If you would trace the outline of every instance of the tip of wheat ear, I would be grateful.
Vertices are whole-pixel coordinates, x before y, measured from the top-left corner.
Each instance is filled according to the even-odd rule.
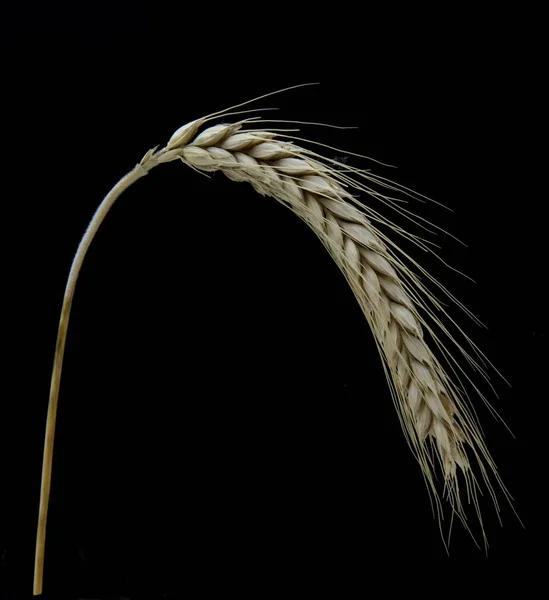
[[[489,471],[508,497],[461,389],[448,374],[426,340],[424,332],[428,331],[435,344],[447,355],[451,354],[428,323],[426,316],[447,332],[429,302],[441,308],[401,259],[397,245],[373,224],[380,221],[378,213],[356,198],[356,193],[373,195],[369,183],[383,183],[368,172],[337,163],[302,147],[274,132],[250,127],[247,121],[218,124],[198,132],[207,119],[198,119],[183,126],[176,131],[164,149],[148,157],[154,164],[179,160],[196,170],[204,172],[220,171],[233,181],[250,183],[260,195],[272,197],[290,209],[310,226],[343,272],[371,328],[385,367],[387,378],[405,435],[434,497],[438,516],[442,519],[443,509],[435,482],[437,470],[441,473],[444,483],[442,495],[467,528],[464,506],[460,492],[459,477],[463,478],[468,501],[475,505],[484,537],[477,496],[482,479],[488,488],[497,508],[497,501],[489,476]],[[476,367],[481,368],[452,337],[457,349]]]

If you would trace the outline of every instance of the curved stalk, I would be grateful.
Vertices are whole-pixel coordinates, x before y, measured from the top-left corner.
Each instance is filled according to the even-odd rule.
[[[60,384],[64,352],[71,307],[77,280],[87,251],[100,226],[113,204],[123,191],[140,178],[146,175],[151,168],[157,164],[156,156],[152,156],[153,150],[145,155],[144,159],[120,180],[105,197],[97,209],[79,245],[71,266],[65,291],[58,330],[50,390],[45,436],[40,497],[39,517],[37,531],[33,593],[37,595],[42,594],[46,530],[51,482],[55,431]]]

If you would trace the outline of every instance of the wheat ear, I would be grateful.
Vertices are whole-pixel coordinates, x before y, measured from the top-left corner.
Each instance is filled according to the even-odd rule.
[[[86,252],[99,226],[116,199],[127,187],[159,164],[179,160],[194,169],[206,173],[220,171],[233,181],[250,183],[260,195],[272,197],[289,208],[312,228],[345,275],[370,325],[383,360],[387,377],[403,430],[436,502],[437,514],[442,517],[442,505],[434,482],[437,462],[444,481],[443,495],[448,501],[452,511],[467,527],[458,478],[461,472],[469,501],[473,501],[482,526],[477,497],[479,485],[471,460],[488,487],[497,509],[497,499],[488,476],[490,471],[508,497],[483,440],[474,416],[464,402],[462,387],[454,382],[461,368],[426,320],[427,315],[447,334],[447,329],[433,311],[444,310],[399,256],[398,247],[375,226],[374,222],[390,223],[351,194],[351,190],[390,200],[372,189],[366,181],[391,189],[399,186],[364,171],[343,165],[297,145],[286,135],[254,128],[261,122],[254,117],[230,124],[213,125],[198,133],[202,126],[224,113],[218,113],[188,123],[177,130],[163,149],[150,149],[138,165],[111,190],[97,210],[77,250],[68,279],[59,326],[47,418],[36,550],[34,595],[42,592],[46,524],[49,499],[56,414],[64,348],[71,305],[77,278]],[[429,333],[431,340],[447,358],[455,377],[451,378],[426,342],[425,331]],[[481,366],[456,341],[456,347],[469,363],[480,370]],[[393,226],[420,246],[422,241]]]

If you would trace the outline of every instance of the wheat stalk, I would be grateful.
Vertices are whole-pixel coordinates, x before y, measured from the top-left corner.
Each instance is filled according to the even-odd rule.
[[[361,192],[389,202],[391,198],[373,190],[370,183],[411,193],[397,184],[322,156],[295,143],[288,134],[255,128],[261,121],[257,117],[210,126],[198,133],[205,124],[242,105],[187,123],[177,130],[163,149],[150,149],[138,164],[107,195],[97,210],[80,244],[72,264],[65,292],[58,333],[47,418],[35,565],[34,595],[42,592],[46,526],[50,488],[55,425],[63,356],[72,299],[83,259],[98,228],[118,196],[130,185],[160,164],[178,160],[202,173],[222,172],[233,181],[250,183],[259,194],[272,197],[289,208],[311,227],[341,269],[353,291],[374,334],[403,430],[432,493],[439,519],[442,515],[442,505],[435,484],[437,462],[444,481],[443,497],[449,502],[452,512],[467,526],[458,477],[461,472],[468,499],[475,505],[486,544],[478,502],[479,480],[473,469],[471,457],[499,512],[498,502],[488,475],[490,471],[509,499],[484,442],[474,416],[466,405],[463,389],[459,382],[460,365],[426,320],[428,316],[446,334],[451,335],[435,311],[443,311],[443,307],[402,260],[397,246],[375,226],[375,222],[387,224],[425,249],[423,241],[393,225],[350,192]],[[425,331],[447,359],[454,376],[450,377],[425,340]],[[483,372],[481,365],[450,336],[459,352],[474,367]],[[467,339],[483,362],[482,353]]]

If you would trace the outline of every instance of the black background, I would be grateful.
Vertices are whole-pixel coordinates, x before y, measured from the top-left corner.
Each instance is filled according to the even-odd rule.
[[[321,85],[287,92],[256,104],[281,109],[264,117],[358,126],[349,131],[303,126],[300,135],[398,166],[393,170],[365,160],[347,159],[444,203],[453,213],[432,204],[412,204],[413,211],[456,234],[468,248],[441,234],[441,257],[476,280],[475,285],[413,247],[409,250],[487,325],[488,331],[476,327],[454,308],[452,313],[513,386],[494,375],[495,405],[517,438],[493,420],[478,398],[474,400],[494,457],[526,529],[501,497],[503,529],[488,501],[483,501],[489,559],[456,523],[447,557],[419,470],[403,438],[372,336],[345,280],[308,227],[279,204],[217,174],[209,180],[177,163],[162,165],[122,195],[101,228],[84,263],[73,305],[61,388],[47,544],[44,594],[46,598],[119,598],[206,597],[215,593],[334,590],[333,597],[346,596],[345,588],[397,590],[401,584],[423,587],[437,573],[453,578],[464,561],[503,566],[518,582],[543,553],[543,497],[545,448],[542,424],[546,392],[541,391],[547,339],[542,269],[538,265],[544,239],[535,232],[539,195],[526,193],[529,175],[517,165],[531,149],[517,141],[528,115],[523,30],[510,14],[466,12],[376,15],[334,7],[316,19],[257,5],[246,19],[244,8],[216,9],[206,5],[180,16],[131,6],[126,13],[34,9],[8,4],[3,21],[3,134],[2,226],[5,335],[2,410],[0,574],[7,598],[26,598],[31,592],[43,438],[55,337],[66,277],[79,240],[100,199],[153,145],[164,144],[177,127],[195,118],[283,87],[314,81]],[[329,157],[346,157],[345,151],[325,150]]]

